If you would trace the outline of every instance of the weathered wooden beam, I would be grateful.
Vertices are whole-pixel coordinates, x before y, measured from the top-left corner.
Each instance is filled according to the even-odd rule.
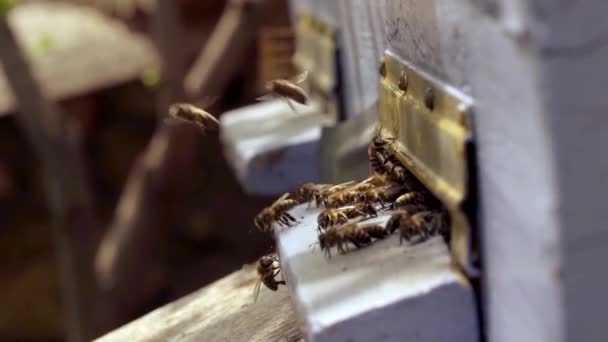
[[[90,266],[99,234],[99,225],[94,214],[92,190],[86,172],[78,124],[63,114],[57,105],[46,98],[32,71],[22,45],[20,45],[13,30],[10,26],[7,13],[0,13],[0,59],[13,92],[19,109],[16,118],[42,167],[42,174],[46,189],[47,203],[54,225],[54,236],[57,256],[61,274],[63,302],[66,315],[66,333],[68,341],[77,342],[92,338],[95,328],[93,307],[96,294],[96,287]]]
[[[245,342],[296,342],[303,341],[286,289],[282,287],[276,292],[271,292],[262,286],[257,302],[254,302],[253,290],[258,277],[252,264],[198,291],[172,303],[166,305],[96,340],[98,342],[151,341],[182,341]]]

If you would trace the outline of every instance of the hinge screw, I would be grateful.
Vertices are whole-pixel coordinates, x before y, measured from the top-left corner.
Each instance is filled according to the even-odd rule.
[[[385,60],[382,60],[380,64],[379,71],[379,72],[383,79],[384,78],[385,78],[387,74],[386,64]]]
[[[435,102],[434,96],[434,92],[432,88],[431,87],[427,87],[429,88],[426,88],[424,98],[425,104],[428,109],[432,111],[434,108],[434,100]]]
[[[402,71],[400,77],[398,86],[400,90],[405,92],[406,91],[408,86],[408,82],[407,75],[405,71]]]

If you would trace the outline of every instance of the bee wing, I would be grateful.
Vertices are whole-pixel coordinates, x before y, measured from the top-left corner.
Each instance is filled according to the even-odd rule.
[[[262,279],[263,278],[259,277],[254,287],[253,298],[254,296],[254,302],[256,302],[259,295],[260,289],[261,289]]]
[[[200,100],[195,103],[201,108],[207,108],[212,106],[219,100],[219,96],[215,95],[217,96],[206,96],[204,97]]]
[[[201,114],[204,116],[206,123],[210,124],[211,125],[206,125],[205,129],[217,129],[219,126],[219,120],[212,115],[211,113],[204,111],[205,112]]]
[[[181,120],[175,117],[166,117],[163,121],[164,124],[169,125],[179,125],[181,122],[182,124]]]
[[[273,204],[274,205],[283,201],[288,198],[291,194],[288,192],[284,194],[276,200]]]
[[[307,78],[309,72],[307,70],[297,75],[291,79],[291,82],[297,85],[305,81]]]
[[[270,93],[257,98],[256,100],[259,101],[267,101],[271,100],[276,99],[276,95],[271,93]]]
[[[340,187],[344,187],[342,188],[345,189],[357,183],[357,181],[349,181],[344,183],[338,184],[328,189],[327,191],[331,191],[330,192]]]
[[[291,101],[287,98],[283,97],[284,100],[293,112],[297,115],[299,114],[299,113]]]

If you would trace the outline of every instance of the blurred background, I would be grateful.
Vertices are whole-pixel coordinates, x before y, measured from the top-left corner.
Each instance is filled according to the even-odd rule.
[[[128,178],[154,132],[159,111],[160,69],[153,15],[155,0],[73,0],[69,1],[20,1],[10,15],[11,24],[40,79],[41,86],[63,108],[63,113],[79,125],[83,145],[85,172],[89,180],[94,218],[80,221],[68,235],[71,242],[81,244],[72,255],[76,260],[89,261],[115,219],[116,208]],[[272,199],[248,196],[243,192],[223,156],[217,131],[204,135],[193,127],[184,127],[177,142],[177,160],[165,175],[174,182],[155,207],[155,216],[164,218],[163,233],[151,236],[140,244],[151,244],[158,247],[141,251],[136,259],[124,258],[123,263],[151,261],[140,266],[155,275],[153,282],[142,279],[115,284],[112,290],[106,290],[91,277],[93,264],[84,262],[83,279],[78,279],[80,305],[86,307],[85,340],[98,336],[236,270],[272,249],[271,240],[253,230],[252,217]],[[53,226],[45,191],[43,170],[31,146],[15,118],[18,109],[4,74],[0,71],[0,259],[2,263],[0,270],[0,341],[61,341],[66,339],[66,323],[58,251],[65,247]],[[287,2],[278,0],[257,22],[253,40],[247,42],[245,59],[251,63],[242,63],[208,111],[218,114],[252,102],[263,92],[263,81],[291,75],[289,52],[292,47]],[[192,65],[225,7],[226,1],[174,0],[178,11],[179,44],[185,69]],[[274,46],[277,33],[285,49],[284,56],[266,57],[263,64],[260,56],[267,53],[264,46]]]

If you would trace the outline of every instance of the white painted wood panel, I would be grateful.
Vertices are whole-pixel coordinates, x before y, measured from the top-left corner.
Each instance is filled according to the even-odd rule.
[[[608,144],[608,97],[603,94],[608,78],[605,63],[608,58],[608,3],[601,0],[578,2],[546,0],[472,0],[455,2],[450,0],[388,0],[382,1],[338,0],[346,50],[344,60],[351,88],[347,93],[353,114],[364,108],[370,90],[364,70],[371,70],[370,51],[375,49],[368,30],[378,31],[373,20],[363,20],[370,11],[361,14],[360,9],[371,3],[385,5],[382,15],[371,15],[383,21],[384,45],[404,59],[471,95],[475,100],[475,125],[478,148],[481,221],[484,263],[483,285],[489,341],[602,341],[603,322],[608,315],[608,299],[600,291],[608,286],[608,276],[593,266],[607,258],[608,218],[604,196],[608,191],[608,161],[603,150]]]
[[[522,45],[508,33],[502,23],[470,3],[457,3],[447,0],[437,0],[433,2],[389,1],[389,48],[435,75],[471,94],[475,101],[475,123],[478,151],[483,247],[485,313],[486,313],[489,341],[559,341],[561,337],[561,324],[560,284],[554,280],[553,271],[560,261],[557,251],[558,227],[555,212],[556,190],[553,183],[554,173],[551,147],[548,140],[538,81],[537,60],[529,47]]]
[[[343,59],[347,76],[348,87],[347,98],[348,106],[347,118],[361,114],[370,107],[375,106],[378,95],[378,68],[379,62],[386,45],[384,30],[384,12],[385,0],[372,1],[368,0],[338,0],[341,13],[341,28],[343,32],[343,44],[345,48],[343,52]]]
[[[350,341],[355,342],[388,341],[449,342],[457,341],[474,342],[479,341],[478,326],[473,291],[469,283],[451,264],[451,257],[443,238],[435,237],[421,244],[411,246],[407,241],[400,245],[397,233],[368,247],[339,255],[334,249],[332,258],[326,258],[318,246],[317,217],[321,209],[302,204],[289,212],[300,222],[290,229],[276,229],[277,248],[281,255],[282,275],[287,282],[307,340],[311,342]],[[379,216],[366,222],[386,223],[391,212],[381,212]]]

